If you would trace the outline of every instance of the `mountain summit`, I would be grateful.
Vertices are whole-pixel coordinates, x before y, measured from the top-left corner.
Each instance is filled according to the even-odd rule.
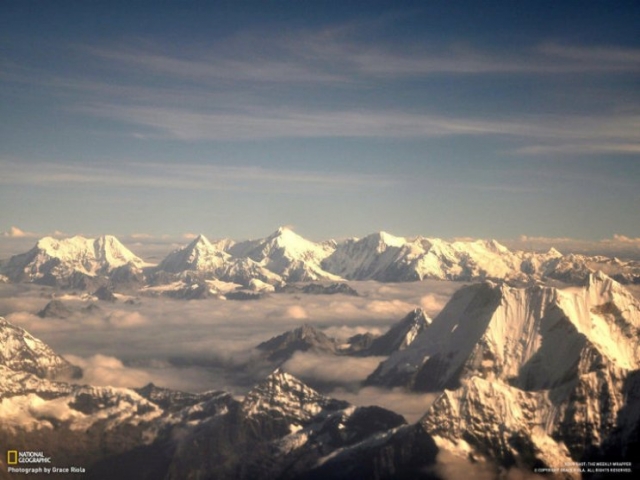
[[[266,238],[241,242],[234,245],[227,251],[237,257],[250,259],[280,276],[287,281],[310,281],[322,279],[336,280],[340,278],[323,270],[320,265],[323,259],[327,257],[333,250],[331,246],[317,244],[301,237],[287,227],[281,227]]]
[[[334,339],[327,337],[324,333],[309,325],[304,325],[296,329],[284,333],[268,340],[256,346],[256,349],[262,351],[270,361],[283,362],[287,360],[296,352],[310,351],[318,353],[326,353],[335,354],[337,349],[336,343]]]
[[[158,265],[158,269],[171,273],[177,273],[185,271],[194,271],[198,272],[209,271],[214,271],[223,267],[229,260],[229,255],[222,250],[215,247],[202,233],[186,246],[171,253]]]

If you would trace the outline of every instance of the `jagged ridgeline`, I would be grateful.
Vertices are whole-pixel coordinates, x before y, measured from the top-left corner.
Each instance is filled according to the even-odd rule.
[[[239,242],[224,239],[213,243],[201,234],[187,245],[172,252],[157,265],[147,264],[126,248],[112,235],[90,240],[79,236],[62,240],[47,237],[42,239],[30,250],[7,260],[0,269],[0,274],[12,282],[33,282],[66,288],[96,290],[105,284],[113,288],[139,288],[144,286],[162,293],[161,285],[172,285],[187,298],[219,293],[211,280],[226,282],[255,291],[271,291],[293,282],[357,280],[374,280],[386,282],[400,282],[427,279],[474,281],[489,279],[525,282],[553,279],[573,284],[584,282],[589,273],[601,268],[622,283],[640,283],[640,263],[631,261],[578,255],[563,255],[554,248],[544,253],[512,251],[492,240],[446,242],[440,239],[419,237],[408,239],[381,232],[358,239],[315,243],[303,238],[287,228],[280,228],[272,234],[262,239]]]
[[[417,308],[395,324],[383,335],[374,335],[370,333],[354,335],[345,342],[341,343],[336,339],[328,336],[316,328],[308,324],[279,335],[259,344],[255,347],[266,359],[279,365],[290,359],[295,352],[312,352],[318,354],[324,354],[361,357],[370,356],[386,356],[406,348],[417,338],[418,334],[427,328],[432,321],[422,309]]]

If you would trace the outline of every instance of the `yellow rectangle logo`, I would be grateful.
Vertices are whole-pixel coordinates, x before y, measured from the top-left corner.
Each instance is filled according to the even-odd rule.
[[[18,462],[18,451],[16,450],[9,450],[11,451],[7,451],[7,464],[10,465],[16,465]]]

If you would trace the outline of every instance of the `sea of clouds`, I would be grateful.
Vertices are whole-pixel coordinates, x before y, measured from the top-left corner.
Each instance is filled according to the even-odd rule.
[[[273,294],[259,300],[235,301],[213,298],[198,300],[178,300],[161,297],[137,297],[129,304],[123,296],[116,303],[97,301],[78,294],[61,294],[49,288],[30,285],[0,285],[0,315],[44,341],[84,371],[83,383],[137,388],[151,382],[159,386],[189,391],[225,390],[241,396],[263,375],[269,374],[269,367],[248,369],[246,365],[256,357],[255,345],[307,323],[342,342],[354,334],[370,332],[380,335],[418,306],[434,317],[462,283],[426,281],[399,284],[383,284],[375,282],[349,282],[361,294],[357,297],[341,295]],[[354,358],[298,352],[282,366],[285,370],[326,393],[362,405],[378,404],[389,407],[413,420],[421,416],[432,401],[431,397],[361,386],[363,381],[385,357]],[[36,314],[53,298],[61,300],[73,313],[65,318],[42,318]],[[85,310],[90,303],[99,306],[95,311]]]

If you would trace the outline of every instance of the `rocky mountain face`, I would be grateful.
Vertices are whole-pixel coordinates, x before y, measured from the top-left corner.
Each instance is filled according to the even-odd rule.
[[[276,289],[276,291],[284,293],[302,293],[312,295],[333,295],[340,294],[350,296],[359,296],[359,293],[353,288],[346,283],[342,282],[334,282],[329,284],[325,285],[319,283],[297,284],[284,285],[283,287]]]
[[[615,427],[604,440],[599,448],[588,451],[585,456],[587,461],[596,462],[624,462],[630,464],[633,472],[640,472],[640,370],[635,370],[626,377],[622,393],[625,403],[619,411]],[[584,478],[606,478],[606,475],[585,475]]]
[[[66,318],[73,314],[72,310],[67,307],[62,301],[54,299],[47,303],[45,307],[36,314],[42,318]]]
[[[152,421],[161,415],[161,409],[132,390],[108,387],[95,387],[70,384],[65,381],[80,377],[82,372],[54,352],[49,347],[20,328],[0,318],[0,416],[2,420],[0,428],[0,442],[19,451],[41,451],[54,458],[57,464],[62,466],[73,465],[88,466],[108,456],[136,448],[149,442]],[[0,466],[0,478],[13,478],[3,462]],[[40,477],[31,474],[29,478],[45,478],[44,474]]]
[[[548,277],[553,278],[570,283],[578,283],[585,280],[590,272],[601,271],[621,284],[640,284],[640,262],[631,260],[625,261],[616,258],[612,258],[601,256],[596,256],[592,257],[578,254],[569,254],[562,257],[552,264],[550,269],[545,273]]]
[[[623,415],[635,411],[624,392],[630,375],[638,369],[640,358],[640,305],[624,288],[602,273],[590,275],[584,286],[561,289],[538,286],[519,288],[487,282],[460,289],[429,327],[406,349],[393,354],[367,379],[370,384],[393,386],[403,385],[415,391],[442,392],[420,422],[439,445],[466,455],[471,452],[478,457],[490,457],[505,465],[521,465],[530,469],[536,465],[553,467],[584,458],[590,450],[599,448],[614,432]]]

